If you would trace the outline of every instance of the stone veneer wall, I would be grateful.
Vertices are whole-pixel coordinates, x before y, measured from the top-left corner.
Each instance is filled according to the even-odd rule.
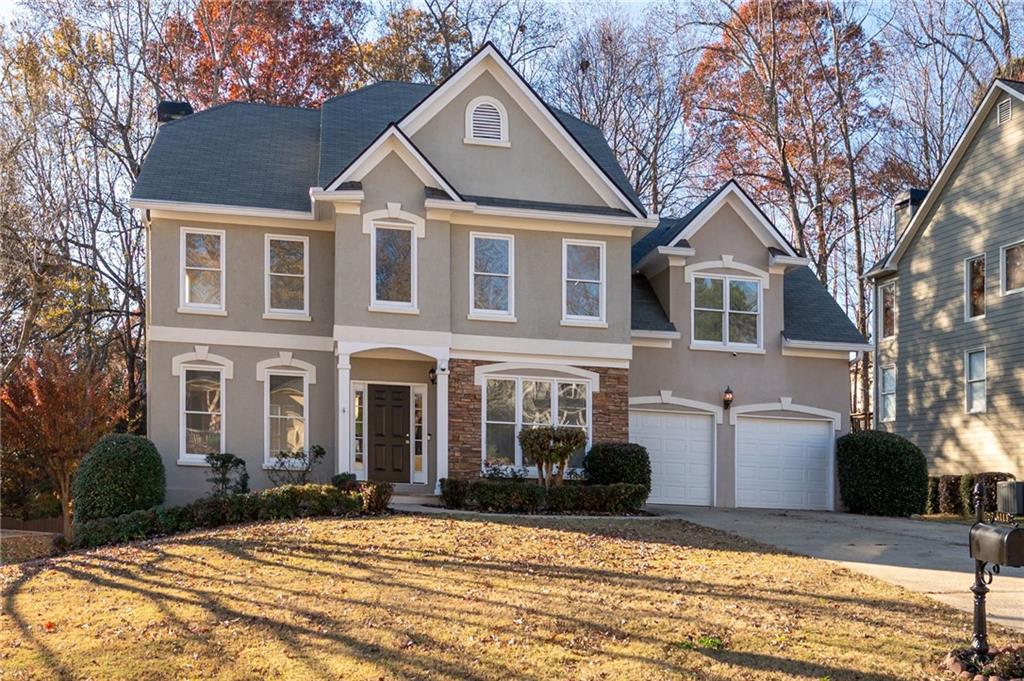
[[[449,476],[454,477],[474,477],[479,474],[482,460],[481,443],[482,421],[481,417],[482,387],[474,384],[474,371],[477,366],[492,364],[485,361],[452,359],[449,363]],[[616,368],[586,368],[600,374],[600,390],[593,395],[592,410],[592,430],[594,442],[623,442],[628,440],[628,369]]]

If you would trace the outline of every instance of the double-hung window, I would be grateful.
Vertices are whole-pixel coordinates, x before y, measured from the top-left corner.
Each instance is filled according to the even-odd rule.
[[[986,351],[982,349],[965,352],[965,409],[967,413],[981,413],[987,410],[987,380]]]
[[[182,371],[182,407],[181,422],[182,444],[180,459],[185,462],[204,463],[206,454],[224,453],[223,414],[224,374],[220,367],[184,367]]]
[[[478,233],[470,233],[470,318],[477,318],[511,320],[514,316],[514,240],[513,236]]]
[[[563,243],[562,261],[563,265],[562,325],[588,325],[603,326],[605,322],[605,302],[606,277],[605,246],[604,242],[572,240],[566,239]]]
[[[182,264],[180,290],[180,312],[221,313],[225,310],[224,290],[225,286],[224,247],[224,231],[193,228],[182,228],[180,256]]]
[[[373,224],[371,250],[372,295],[371,309],[396,311],[415,312],[417,303],[416,280],[417,274],[416,251],[416,237],[413,225],[401,222],[378,221]]]
[[[1002,247],[1001,252],[1001,288],[1003,294],[1016,293],[1024,290],[1024,242]]]
[[[306,375],[299,372],[267,371],[265,384],[267,412],[265,435],[266,439],[265,464],[277,464],[276,455],[305,452],[308,438],[307,406],[308,402],[308,383]]]
[[[694,275],[692,287],[693,323],[693,342],[696,347],[707,346],[734,346],[761,347],[761,281],[755,279],[716,275]]]
[[[281,236],[267,234],[265,242],[265,312],[267,317],[308,318],[308,239],[304,237]]]
[[[896,299],[895,282],[890,282],[879,287],[879,318],[878,323],[881,331],[880,336],[883,339],[894,337],[896,332]]]
[[[976,257],[970,258],[965,261],[965,319],[969,320],[984,317],[986,309],[986,297],[985,289],[986,283],[985,264],[986,260],[984,254]]]
[[[891,422],[895,420],[896,404],[896,369],[894,365],[881,367],[881,369],[879,417],[881,422]]]
[[[484,464],[535,467],[535,462],[525,458],[518,444],[518,433],[524,429],[555,424],[585,430],[589,442],[591,403],[590,384],[583,380],[502,376],[488,378],[485,385],[484,426]],[[569,466],[581,466],[584,447],[570,459]]]

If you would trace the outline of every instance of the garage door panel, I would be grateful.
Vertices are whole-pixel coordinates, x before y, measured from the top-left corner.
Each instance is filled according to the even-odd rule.
[[[710,416],[662,412],[647,412],[636,410],[630,412],[630,428],[631,440],[644,446],[650,454],[652,473],[652,490],[649,500],[654,503],[710,505],[712,501],[713,456],[713,423]]]
[[[740,417],[737,421],[736,478],[736,504],[743,507],[810,509],[829,509],[828,492],[832,477],[829,466],[833,437],[831,423],[826,421]]]

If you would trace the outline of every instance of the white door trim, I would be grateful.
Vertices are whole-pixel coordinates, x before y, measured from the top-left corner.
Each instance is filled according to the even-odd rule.
[[[778,402],[761,403],[733,406],[730,411],[729,421],[732,426],[736,425],[738,416],[753,412],[788,411],[809,414],[820,418],[816,420],[828,420],[832,422],[834,431],[842,430],[842,415],[838,412],[821,408],[793,403],[791,397],[780,397]]]
[[[660,390],[658,396],[645,396],[629,397],[629,407],[648,405],[673,405],[697,410],[701,412],[709,413],[715,417],[715,423],[721,425],[724,420],[724,411],[721,406],[686,398],[674,397],[671,390]]]
[[[401,484],[419,484],[426,485],[429,478],[429,419],[429,387],[427,383],[400,381],[389,381],[365,379],[351,380],[352,387],[349,392],[353,393],[360,385],[364,391],[364,458],[363,479],[368,480],[369,466],[369,455],[367,422],[365,412],[367,404],[367,393],[369,385],[383,385],[404,386],[409,388],[410,421],[409,425],[410,429],[409,480]],[[422,389],[423,399],[423,417],[424,423],[423,454],[424,460],[423,481],[416,481],[415,462],[415,389]],[[355,414],[350,411],[349,418],[349,429],[351,433],[349,447],[350,454],[350,466],[354,465],[351,458],[354,454],[355,435],[354,430],[354,420]]]

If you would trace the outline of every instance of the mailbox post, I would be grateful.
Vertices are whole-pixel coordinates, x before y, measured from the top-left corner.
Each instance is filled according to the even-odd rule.
[[[1024,528],[1018,526],[1014,516],[1024,517],[1024,482],[1000,482],[997,486],[997,521],[986,523],[984,515],[984,486],[979,482],[973,489],[973,500],[975,505],[976,521],[970,531],[970,554],[975,560],[975,580],[971,590],[974,595],[974,632],[972,642],[972,650],[977,657],[987,658],[989,653],[987,629],[986,597],[989,591],[988,587],[994,576],[999,574],[1001,566],[1024,567]]]

